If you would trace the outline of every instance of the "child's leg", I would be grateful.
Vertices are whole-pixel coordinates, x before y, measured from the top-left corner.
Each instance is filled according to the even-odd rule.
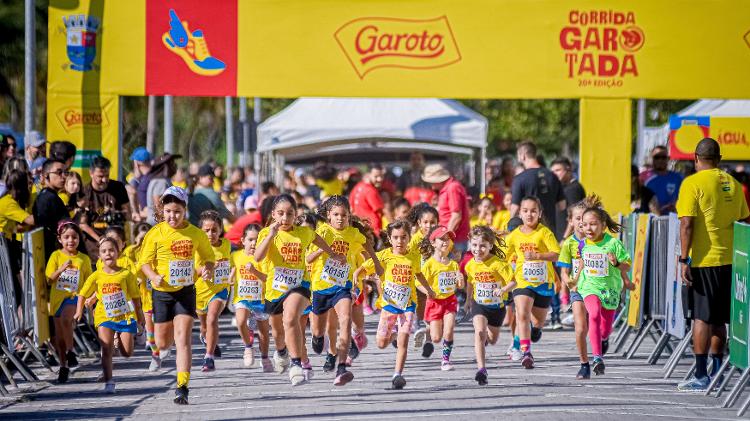
[[[157,357],[160,355],[160,351],[156,344],[154,329],[153,314],[149,312],[144,313],[146,335],[147,339],[147,343],[152,353],[152,355]]]
[[[58,354],[59,358],[60,367],[67,367],[66,349],[64,337],[63,321],[62,317],[54,317],[53,320],[54,321],[55,335],[53,343],[55,350]]]
[[[584,298],[585,307],[588,313],[588,329],[589,339],[594,357],[602,357],[602,352],[601,344],[602,338],[602,333],[601,329],[602,323],[602,307],[599,297],[595,295],[590,295]]]
[[[533,307],[532,305],[531,313],[533,326],[540,329],[544,326],[549,310],[549,308]]]
[[[121,332],[120,335],[120,343],[119,345],[120,355],[126,358],[128,358],[133,355],[134,348],[135,344],[135,334],[127,332]]]
[[[199,334],[203,341],[206,341],[207,329],[207,313],[201,312],[203,311],[198,310],[197,315],[198,313],[199,325]]]
[[[574,301],[572,305],[576,338],[576,344],[579,351],[579,355],[581,363],[588,363],[588,355],[586,338],[588,327],[587,314],[584,302],[580,301]]]
[[[329,339],[329,348],[327,352],[333,355],[345,355],[337,352],[338,347],[337,340],[339,334],[338,329],[339,323],[339,319],[337,311],[329,311],[326,326],[326,333]],[[347,347],[347,355],[348,353],[348,345]]]
[[[306,334],[308,327],[308,323],[310,318],[310,314],[302,314],[299,319],[300,331],[300,343],[302,351],[300,359],[304,362],[309,361],[307,348],[306,345]]]
[[[474,344],[475,356],[477,364],[477,368],[481,370],[481,369],[485,368],[485,343],[487,339],[487,318],[482,315],[475,315],[472,320],[474,328]]]
[[[182,314],[178,314],[173,318],[175,344],[176,350],[176,370],[179,377],[180,373],[187,373],[187,380],[189,380],[189,374],[191,370],[192,360],[192,351],[191,336],[193,325],[193,317]],[[187,386],[187,381],[182,384],[178,384],[178,387],[183,386]]]
[[[444,334],[444,320],[434,320],[429,322],[429,326],[430,338],[434,343],[439,343]]]
[[[158,323],[154,323],[154,329],[156,345],[158,349],[165,350],[170,349],[174,341],[174,330],[173,321],[166,321],[168,322]]]
[[[337,345],[337,354],[339,364],[345,363],[348,355],[351,342],[351,330],[352,320],[351,316],[352,308],[352,299],[341,299],[336,303],[335,308],[338,324],[331,323],[333,330],[329,329],[329,334],[334,333],[336,328],[338,328]],[[335,336],[329,336],[332,342]]]
[[[602,316],[601,323],[601,328],[600,328],[602,339],[608,339],[612,331],[613,327],[613,323],[616,316],[616,310],[611,310],[602,308],[601,312]]]
[[[318,314],[310,313],[310,323],[312,336],[317,338],[321,338],[325,335],[327,328],[328,314],[329,316],[330,311],[324,313]]]
[[[443,327],[442,332],[442,336],[443,340],[452,342],[454,337],[454,332],[456,321],[456,313],[450,312],[451,313],[446,313],[443,317],[442,323]],[[434,339],[435,343],[439,340],[439,336],[438,339]]]
[[[56,330],[59,325],[58,342],[56,349],[61,360],[61,367],[67,367],[67,360],[66,355],[68,351],[72,349],[74,341],[73,339],[74,325],[73,315],[75,314],[76,306],[68,304],[63,306],[60,317],[55,317],[55,324]]]
[[[220,299],[213,299],[208,306],[208,311],[206,315],[206,354],[213,356],[214,351],[219,339],[219,317],[225,306],[225,301]]]
[[[516,334],[520,337],[521,346],[520,348],[522,352],[530,352],[531,348],[530,339],[530,322],[533,303],[533,298],[525,295],[519,295],[514,297],[514,301],[516,310]]]
[[[365,304],[360,304],[362,305],[357,305],[352,307],[352,322],[353,328],[356,333],[364,333],[365,330],[363,306]]]
[[[270,340],[269,333],[269,320],[257,320],[258,333],[259,337],[259,347],[260,353],[262,358],[267,358],[268,356]]]
[[[497,343],[499,336],[499,327],[488,325],[487,328],[487,340],[489,344],[494,345]]]
[[[398,316],[397,319],[399,324],[397,340],[397,355],[395,367],[395,373],[402,374],[404,369],[405,363],[407,358],[409,338],[411,332],[412,324],[416,322],[416,315],[412,312],[407,312]]]
[[[304,340],[303,331],[300,322],[300,317],[305,309],[309,304],[309,300],[302,295],[295,293],[291,293],[285,300],[283,304],[283,311],[282,315],[286,344],[289,349],[291,359],[298,359],[305,360],[307,356],[304,350]]]
[[[113,361],[112,363],[113,356],[114,334],[114,330],[104,327],[98,327],[98,334],[99,340],[101,347],[101,361],[104,379],[105,382],[112,380]]]
[[[253,338],[251,336],[250,330],[247,324],[248,319],[250,315],[250,311],[246,308],[236,307],[235,314],[237,325],[238,331],[245,346],[246,347],[251,347],[253,342]]]
[[[281,351],[286,349],[285,332],[283,324],[283,314],[278,314],[276,315],[271,315],[269,319],[273,337],[274,338],[275,346],[277,351]]]
[[[392,332],[396,322],[396,315],[391,313],[386,310],[381,310],[380,317],[376,335],[377,343],[378,348],[383,349],[390,345],[392,341]]]

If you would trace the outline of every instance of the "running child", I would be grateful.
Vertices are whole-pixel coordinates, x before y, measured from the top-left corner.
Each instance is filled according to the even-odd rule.
[[[476,208],[476,214],[470,218],[470,225],[472,228],[479,225],[492,226],[495,213],[495,206],[493,202],[494,198],[492,194],[487,195],[481,195]]]
[[[199,277],[195,285],[196,293],[196,303],[197,311],[200,322],[200,336],[206,347],[206,351],[203,362],[202,372],[210,372],[215,370],[215,364],[214,357],[221,357],[221,351],[218,344],[219,332],[219,317],[229,299],[229,292],[232,282],[230,275],[231,269],[231,247],[229,241],[223,238],[224,231],[222,219],[217,211],[209,210],[201,213],[199,220],[199,228],[206,233],[213,251],[215,262],[213,278],[209,280]]]
[[[319,354],[323,351],[324,341],[330,310],[335,310],[338,326],[334,325],[329,334],[329,341],[336,341],[336,354],[338,362],[334,385],[344,385],[353,380],[354,376],[347,368],[346,363],[351,343],[352,277],[356,256],[364,250],[373,261],[376,272],[382,276],[383,270],[373,248],[373,242],[358,227],[362,224],[357,220],[353,221],[348,200],[341,196],[336,195],[329,198],[320,206],[320,214],[327,222],[319,225],[316,232],[334,251],[346,257],[346,262],[341,263],[328,257],[321,249],[311,251],[307,256],[307,261],[313,263],[312,272],[313,307],[312,311],[316,317],[312,319],[312,345],[314,353]]]
[[[196,262],[201,277],[205,280],[211,280],[214,272],[214,254],[207,236],[203,231],[187,222],[186,217],[188,195],[186,191],[176,186],[171,186],[162,194],[155,213],[159,222],[145,236],[139,262],[142,271],[152,284],[153,316],[156,344],[159,349],[169,349],[174,342],[176,349],[177,386],[174,403],[184,405],[188,404],[190,371],[192,359],[191,337],[194,320],[197,316],[196,311],[195,272]]]
[[[497,211],[494,216],[492,222],[492,227],[498,232],[507,232],[511,231],[508,226],[508,222],[510,221],[511,217],[509,209],[512,203],[512,194],[509,190],[503,196],[502,202],[503,208]]]
[[[297,207],[293,198],[286,193],[275,197],[272,204],[272,222],[259,233],[254,258],[262,264],[267,264],[268,269],[265,292],[266,304],[266,311],[270,316],[272,329],[277,349],[274,359],[278,365],[284,365],[288,345],[291,362],[289,377],[292,385],[299,385],[307,381],[301,362],[307,359],[304,343],[303,329],[299,322],[303,312],[310,304],[310,282],[304,282],[305,262],[305,254],[310,244],[314,244],[328,254],[334,260],[342,263],[346,262],[346,257],[333,251],[323,239],[311,228],[294,225]]]
[[[505,255],[501,249],[505,244],[489,226],[481,225],[472,228],[469,235],[470,247],[473,257],[467,264],[465,268],[467,276],[467,300],[467,313],[471,314],[475,335],[474,339],[475,355],[478,369],[475,378],[479,385],[486,385],[488,381],[488,375],[486,367],[486,345],[498,343],[499,331],[505,316],[505,302],[509,293],[516,286],[510,266],[505,260]]]
[[[403,372],[407,356],[409,338],[414,320],[417,300],[416,293],[415,278],[419,281],[426,294],[432,299],[435,295],[429,284],[422,276],[419,259],[408,251],[411,229],[410,224],[404,220],[399,220],[388,225],[386,231],[391,247],[376,253],[377,257],[384,269],[383,279],[377,279],[377,286],[379,293],[377,306],[382,309],[377,332],[377,344],[380,349],[384,349],[392,343],[394,334],[397,334],[397,355],[392,383],[393,388],[398,390],[403,388],[406,384]],[[375,273],[376,269],[374,260],[369,259],[355,271],[355,277],[359,277],[361,273],[368,274]]]
[[[602,207],[600,200],[595,194],[586,199],[588,207],[582,215],[583,231],[586,237],[585,244],[581,252],[582,260],[578,262],[579,270],[577,274],[578,291],[583,298],[588,315],[588,333],[593,355],[592,371],[597,375],[603,375],[605,370],[603,357],[609,345],[609,338],[620,299],[623,286],[631,290],[635,288],[626,275],[630,268],[630,257],[622,242],[605,231],[617,234],[621,228]]]
[[[274,372],[273,364],[268,354],[270,341],[268,315],[265,311],[265,303],[263,292],[266,275],[254,257],[257,239],[261,228],[255,224],[250,224],[244,229],[241,241],[244,249],[233,252],[231,256],[233,269],[234,287],[234,303],[238,330],[245,346],[243,357],[243,368],[250,368],[254,366],[254,353],[253,349],[254,335],[248,324],[250,317],[254,318],[258,330],[259,340],[260,364],[264,372]]]
[[[435,297],[427,299],[425,309],[425,321],[429,324],[431,341],[437,344],[442,338],[442,357],[441,370],[446,371],[454,370],[450,360],[453,344],[453,339],[458,303],[455,290],[464,288],[464,281],[457,262],[448,258],[456,235],[443,226],[439,226],[432,229],[428,236],[420,244],[421,255],[426,259],[421,269],[423,275],[435,293]],[[423,350],[423,357],[429,356],[431,349]],[[434,348],[433,344],[429,343],[430,347]]]
[[[409,244],[409,252],[423,264],[424,260],[420,250],[420,245],[423,240],[438,223],[438,213],[436,209],[426,203],[419,203],[408,214],[406,219],[411,223],[413,232]],[[424,321],[426,301],[427,297],[419,290],[417,290],[417,307],[416,311],[417,321],[415,326],[414,339],[414,348],[418,349],[422,348],[423,356],[426,358],[430,356],[434,350],[434,346],[430,338],[428,328],[421,325]]]
[[[74,317],[80,289],[85,281],[92,273],[92,265],[88,256],[78,251],[78,247],[81,237],[81,230],[72,220],[66,219],[59,222],[57,229],[57,239],[62,248],[53,252],[48,261],[45,272],[47,281],[51,286],[49,308],[54,317],[54,326],[55,330],[54,343],[55,349],[59,357],[60,367],[58,373],[58,383],[64,383],[68,381],[70,371],[69,367],[78,365],[77,358],[73,350]]]
[[[534,360],[531,351],[531,342],[536,342],[541,338],[543,325],[555,291],[554,284],[556,277],[551,263],[557,261],[560,248],[554,235],[550,229],[540,223],[542,208],[539,199],[535,197],[526,197],[521,200],[519,215],[524,223],[506,237],[508,259],[515,258],[515,278],[517,285],[513,292],[513,297],[516,313],[516,333],[519,337],[520,349],[523,355],[520,363],[528,369],[534,368]]]
[[[103,236],[99,242],[99,256],[102,267],[88,277],[80,291],[74,318],[79,322],[83,315],[84,301],[90,296],[95,294],[99,303],[94,312],[94,323],[97,330],[101,349],[101,361],[105,386],[105,393],[111,394],[115,392],[115,383],[112,376],[115,335],[119,335],[119,351],[122,356],[128,358],[133,354],[135,336],[138,330],[142,329],[144,322],[136,279],[131,270],[118,265],[119,245],[116,240],[108,236]]]

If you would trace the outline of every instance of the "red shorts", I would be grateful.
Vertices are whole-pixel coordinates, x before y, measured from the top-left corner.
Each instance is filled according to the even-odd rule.
[[[444,299],[427,299],[424,314],[424,320],[430,322],[428,321],[442,320],[445,315],[449,313],[457,313],[458,305],[457,297],[454,295]]]
[[[359,295],[354,299],[353,304],[355,306],[357,306],[362,305],[365,299],[366,293],[365,295],[364,290],[360,290],[359,293]]]

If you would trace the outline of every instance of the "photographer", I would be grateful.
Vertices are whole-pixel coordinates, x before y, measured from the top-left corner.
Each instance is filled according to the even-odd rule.
[[[95,157],[91,163],[90,170],[91,182],[83,188],[83,197],[80,215],[80,227],[84,234],[87,253],[93,264],[98,258],[98,241],[108,227],[116,225],[123,226],[130,217],[128,195],[124,184],[115,180],[110,180],[110,174],[111,164],[109,160],[103,157]]]

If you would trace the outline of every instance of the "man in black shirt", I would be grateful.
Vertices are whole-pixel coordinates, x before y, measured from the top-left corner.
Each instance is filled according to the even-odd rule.
[[[108,159],[100,156],[93,159],[90,168],[91,182],[82,189],[83,200],[80,224],[81,229],[84,235],[87,253],[93,264],[98,258],[98,242],[100,237],[104,235],[107,228],[111,226],[124,226],[125,221],[129,220],[129,198],[124,184],[115,180],[110,180],[111,163]]]
[[[561,183],[553,173],[540,165],[537,155],[537,148],[533,142],[523,142],[518,145],[517,150],[518,162],[526,169],[514,178],[511,188],[512,197],[511,212],[511,217],[516,216],[519,210],[521,200],[527,196],[537,197],[542,202],[542,223],[554,232],[557,232],[556,223],[557,212],[566,209],[566,202]]]
[[[572,169],[572,162],[566,157],[558,157],[552,163],[550,169],[559,179],[563,187],[563,191],[568,207],[584,199],[586,195],[584,188],[574,176]],[[558,212],[557,227],[556,236],[561,239],[566,237],[567,221],[567,210]]]
[[[57,194],[64,188],[66,178],[68,173],[64,162],[56,159],[49,159],[42,165],[42,176],[46,185],[38,194],[33,205],[32,210],[36,226],[44,228],[45,261],[48,261],[50,256],[57,248],[57,237],[56,232],[58,223],[63,219],[69,218],[69,212],[62,200]]]

